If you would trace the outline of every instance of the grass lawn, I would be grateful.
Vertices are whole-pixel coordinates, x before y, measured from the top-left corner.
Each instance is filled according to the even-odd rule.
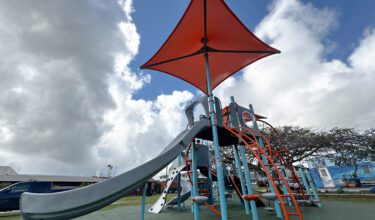
[[[326,196],[320,195],[320,199],[324,202],[325,201],[334,201],[351,202],[362,202],[371,203],[375,203],[375,198],[359,197],[344,197],[334,196],[336,197],[330,196]]]
[[[140,206],[141,204],[142,197],[140,196],[127,196],[129,197],[124,197],[113,203],[101,209],[102,210],[108,210],[119,207],[126,206]],[[159,197],[159,195],[152,195],[154,196],[150,196],[146,197],[146,204],[153,204]],[[168,198],[167,199],[177,196],[177,194],[168,194]]]

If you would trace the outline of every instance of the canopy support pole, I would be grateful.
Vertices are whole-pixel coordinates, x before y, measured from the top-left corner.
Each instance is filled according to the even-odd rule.
[[[207,87],[209,107],[210,116],[211,120],[211,124],[213,137],[213,141],[215,157],[216,168],[218,181],[218,185],[220,202],[220,206],[222,218],[222,220],[226,220],[228,219],[227,212],[227,204],[225,196],[225,189],[224,180],[223,167],[221,157],[220,155],[219,144],[217,127],[216,120],[217,122],[214,106],[214,100],[211,87],[210,70],[209,71],[208,55],[206,52],[204,56],[205,58],[206,75],[207,83]]]
[[[210,72],[207,45],[207,0],[203,0],[204,7],[204,36],[203,40],[204,46],[204,55],[205,67],[206,79],[207,89],[209,108],[211,123],[213,139],[214,151],[217,176],[219,195],[220,202],[221,218],[223,220],[228,220],[227,209],[227,203],[225,193],[223,166],[220,154],[218,135],[216,114],[214,104],[214,97],[212,93],[211,80],[211,76]]]

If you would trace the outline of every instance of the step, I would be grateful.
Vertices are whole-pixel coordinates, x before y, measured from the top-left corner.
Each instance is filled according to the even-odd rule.
[[[192,201],[198,204],[203,204],[207,202],[208,198],[209,197],[203,196],[194,196],[196,197],[192,197]]]
[[[247,201],[255,201],[260,199],[259,195],[255,194],[250,195],[252,194],[246,194],[248,195],[243,195],[242,198]]]
[[[290,187],[296,188],[299,187],[299,184],[297,183],[293,183],[289,184],[289,188]]]
[[[307,204],[310,202],[307,200],[297,200],[295,201],[299,204]]]
[[[264,209],[269,212],[273,212],[276,210],[274,208],[270,207],[265,207]]]
[[[263,196],[262,197],[268,200],[275,200],[277,197],[275,193],[265,193],[261,195]]]
[[[309,200],[314,204],[318,204],[322,201],[319,200]]]
[[[288,215],[298,215],[300,214],[296,212],[292,213],[294,212],[289,212]]]
[[[293,197],[289,194],[281,194],[283,195],[279,195],[282,197]]]

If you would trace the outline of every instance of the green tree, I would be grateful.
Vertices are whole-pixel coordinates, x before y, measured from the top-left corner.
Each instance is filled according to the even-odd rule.
[[[331,143],[328,136],[327,132],[319,131],[315,131],[310,128],[301,127],[297,126],[285,126],[276,128],[277,133],[273,130],[269,128],[263,129],[263,131],[270,141],[272,147],[276,150],[286,149],[290,159],[289,163],[299,162],[304,160],[317,158],[326,155],[329,151],[331,147]]]
[[[353,172],[353,176],[357,177],[358,166],[358,162],[371,159],[371,154],[369,150],[371,146],[369,144],[372,138],[368,138],[363,132],[363,134],[356,130],[352,128],[335,128],[330,130],[331,148],[331,152],[326,156],[331,160],[338,166],[352,166],[355,168]]]

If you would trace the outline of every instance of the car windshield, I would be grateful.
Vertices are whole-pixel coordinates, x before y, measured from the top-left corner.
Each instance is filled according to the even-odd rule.
[[[10,188],[17,184],[18,183],[14,184],[13,184],[9,186],[5,187],[1,189],[0,190],[1,191],[5,191]]]
[[[20,184],[13,186],[11,192],[16,192],[14,193],[20,192],[24,192],[28,191],[28,190],[30,186],[30,184],[28,183],[20,183]]]
[[[4,191],[17,192],[23,192],[27,191],[30,185],[31,184],[25,183],[16,183],[14,184],[13,184],[2,189],[0,191]]]

